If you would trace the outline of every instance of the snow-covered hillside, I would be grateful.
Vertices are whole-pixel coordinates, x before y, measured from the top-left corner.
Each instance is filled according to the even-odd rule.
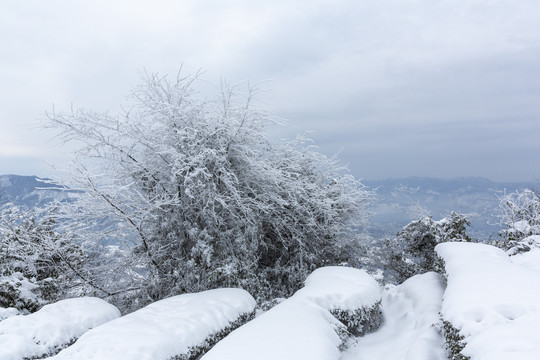
[[[540,260],[540,249],[534,249],[529,252],[509,257],[504,251],[488,245],[471,243],[445,243],[437,246],[436,251],[443,260],[448,283],[444,296],[441,312],[445,325],[444,329],[455,352],[462,349],[461,354],[477,360],[499,360],[508,359],[531,360],[540,358],[540,274],[538,267]]]
[[[61,187],[50,182],[50,180],[41,178],[34,176],[6,175],[0,175],[0,207],[6,204],[12,204],[23,207],[30,208],[38,206],[43,206],[55,200],[64,200],[69,198],[70,192],[64,191]]]
[[[46,306],[32,315],[18,315],[11,309],[0,309],[0,359],[43,358],[66,347],[54,359],[196,359],[210,349],[202,358],[206,360],[281,359],[361,360],[368,359],[401,360],[488,359],[537,360],[540,350],[540,249],[534,248],[530,251],[512,256],[497,248],[484,244],[455,242],[439,244],[436,249],[441,261],[441,274],[431,272],[414,276],[398,286],[388,285],[382,289],[375,279],[362,270],[343,267],[318,268],[306,281],[305,287],[289,298],[252,320],[245,314],[251,314],[256,306],[253,298],[241,289],[221,289],[173,297],[159,301],[131,314],[118,318],[118,310],[101,300],[88,298],[65,300]]]
[[[88,330],[119,317],[120,313],[117,308],[100,299],[84,297],[64,300],[44,306],[41,310],[29,315],[22,315],[10,316],[0,322],[0,360],[13,360],[41,358],[52,354],[69,345]]]
[[[211,337],[219,338],[247,320],[255,309],[255,300],[245,291],[238,289],[217,289],[194,294],[185,294],[158,301],[144,308],[88,331],[75,344],[59,353],[54,359],[79,359],[144,360],[180,358],[195,358],[204,347]]]

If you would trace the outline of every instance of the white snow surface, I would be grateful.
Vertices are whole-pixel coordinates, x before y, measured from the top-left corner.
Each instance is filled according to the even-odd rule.
[[[0,321],[12,316],[19,315],[19,311],[17,309],[13,308],[6,308],[0,307]]]
[[[534,248],[530,250],[530,251],[518,254],[519,255],[511,256],[510,258],[514,264],[519,265],[534,271],[540,272],[540,248]]]
[[[45,306],[33,314],[13,316],[0,322],[0,360],[13,360],[45,355],[67,345],[87,331],[92,328],[120,316],[120,312],[117,308],[98,298],[84,297],[63,300]]]
[[[444,261],[448,280],[441,311],[444,318],[452,323],[465,338],[466,345],[462,353],[474,360],[490,360],[509,359],[524,360],[540,359],[540,274],[536,266],[529,264],[540,258],[536,251],[510,257],[503,251],[490,245],[474,243],[443,243],[434,248]]]
[[[298,291],[295,295],[296,298],[302,296],[320,305],[324,308],[328,310],[340,309],[345,310],[355,310],[364,307],[372,307],[376,302],[381,300],[381,290],[379,285],[372,276],[365,271],[349,267],[330,266],[317,269],[309,275],[305,282],[305,287]]]
[[[341,324],[328,312],[343,306],[347,309],[355,309],[359,306],[374,306],[381,298],[381,292],[377,282],[363,270],[343,267],[329,267],[316,270],[307,279],[304,287],[291,297],[245,325],[235,330],[203,356],[201,360],[296,360],[300,359],[321,360],[336,360],[340,358],[340,349],[341,341],[335,330]]]
[[[99,359],[122,360],[150,360],[169,359],[174,356],[187,353],[189,348],[201,344],[208,336],[225,328],[238,319],[240,315],[252,312],[255,308],[256,304],[252,296],[244,290],[238,289],[224,288],[197,293],[180,295],[157,301],[139,310],[109,322],[89,331],[78,339],[76,343],[62,351],[56,356],[50,359],[76,359],[95,360]]]
[[[388,286],[383,293],[382,303],[383,325],[376,332],[362,336],[355,345],[343,353],[342,360],[380,359],[385,360],[442,360],[447,359],[443,350],[443,340],[435,325],[439,323],[439,316],[444,288],[441,277],[436,273],[431,272],[414,276],[398,286]]]

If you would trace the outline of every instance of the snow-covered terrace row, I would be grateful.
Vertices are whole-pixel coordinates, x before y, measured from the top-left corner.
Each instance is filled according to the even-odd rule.
[[[40,358],[52,354],[70,344],[89,329],[97,326],[119,317],[120,313],[117,308],[100,299],[84,297],[64,300],[45,306],[34,314],[12,316],[0,322],[0,360],[19,360],[29,358]]]
[[[89,331],[79,338],[76,343],[62,351],[50,359],[61,360],[99,359],[122,360],[147,360],[190,359],[195,358],[200,350],[211,345],[221,337],[253,316],[256,304],[252,296],[244,290],[226,288],[176,296],[155,302],[137,311],[106,323]]]
[[[378,308],[381,300],[381,291],[377,282],[363,270],[343,267],[326,267],[314,271],[305,282],[305,287],[294,295],[230,334],[203,356],[202,360],[289,360],[307,359],[314,360],[336,360],[340,358],[340,349],[346,336],[350,335],[346,327],[334,317],[331,313],[348,314],[352,316],[344,321],[360,327],[356,332],[362,333],[378,325],[380,313]],[[364,317],[354,320],[354,316]]]
[[[444,263],[445,272],[447,277],[447,286],[444,296],[441,312],[443,319],[446,323],[446,336],[454,350],[456,356],[463,356],[472,360],[495,360],[504,359],[535,360],[540,358],[540,257],[540,249],[535,249],[523,254],[510,257],[500,249],[489,245],[474,243],[444,243],[438,245],[435,250]]]

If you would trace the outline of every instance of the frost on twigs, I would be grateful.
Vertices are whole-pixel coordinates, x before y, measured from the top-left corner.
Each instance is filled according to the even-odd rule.
[[[81,191],[76,201],[60,206],[57,213],[60,220],[59,233],[72,235],[73,241],[86,244],[92,255],[81,272],[90,288],[106,295],[121,294],[115,298],[125,311],[132,311],[147,304],[173,295],[223,287],[239,287],[247,290],[259,300],[290,296],[302,286],[302,281],[315,268],[347,262],[355,258],[367,215],[366,208],[374,194],[351,175],[336,157],[328,157],[318,152],[309,139],[299,137],[290,141],[274,141],[265,133],[277,120],[267,112],[258,108],[257,89],[249,85],[245,88],[223,86],[217,97],[204,99],[194,90],[199,76],[171,78],[149,74],[133,92],[132,103],[123,114],[113,115],[83,109],[49,114],[49,125],[60,131],[60,140],[75,143],[75,163],[70,172],[70,187]],[[102,250],[109,243],[123,250],[113,257]]]

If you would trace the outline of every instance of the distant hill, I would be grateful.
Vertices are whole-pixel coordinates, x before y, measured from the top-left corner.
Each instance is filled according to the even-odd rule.
[[[0,175],[0,207],[8,204],[12,204],[29,208],[42,206],[54,200],[64,200],[70,195],[60,187],[52,183],[47,179],[41,178],[34,176],[6,175]]]
[[[399,179],[368,180],[362,182],[371,188],[377,189],[377,199],[370,210],[372,215],[370,229],[370,233],[376,237],[394,235],[405,225],[418,217],[422,210],[426,210],[437,220],[447,215],[452,211],[469,214],[472,224],[470,234],[481,239],[486,239],[499,230],[497,217],[499,202],[498,196],[526,188],[539,186],[535,183],[504,183],[494,182],[484,178],[472,177],[465,178],[445,179],[422,177],[411,177]],[[69,194],[47,180],[34,176],[0,175],[0,206],[7,203],[11,203],[21,206],[30,207],[41,206],[55,199],[66,199]]]
[[[443,179],[423,177],[408,177],[410,178],[363,181],[365,185],[377,189],[377,200],[371,208],[372,215],[370,232],[376,236],[393,235],[405,225],[419,216],[424,209],[428,212],[437,220],[447,215],[452,211],[469,214],[472,225],[469,233],[481,239],[487,239],[491,235],[497,233],[499,229],[497,215],[499,211],[499,197],[505,193],[509,193],[527,188],[539,186],[535,183],[504,183],[494,182],[484,178],[472,177],[449,179]]]

